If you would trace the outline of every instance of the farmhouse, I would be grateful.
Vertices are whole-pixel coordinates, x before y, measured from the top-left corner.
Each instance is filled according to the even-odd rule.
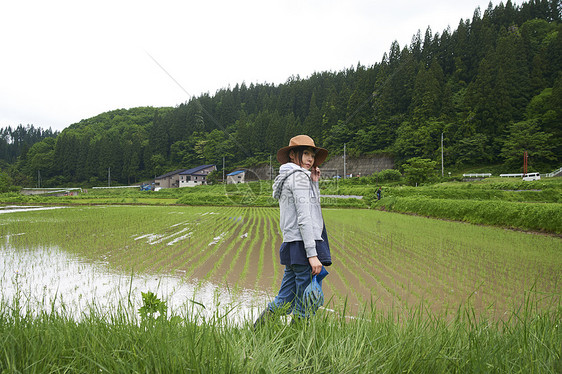
[[[227,184],[245,183],[245,170],[238,170],[227,174]]]
[[[155,178],[155,186],[157,189],[162,188],[174,188],[196,186],[196,185],[207,184],[207,175],[212,171],[216,170],[216,165],[202,165],[191,169],[179,169],[162,175]]]
[[[204,184],[207,184],[207,178],[208,174],[217,169],[215,165],[203,165],[195,168],[189,169],[179,173],[179,187],[191,187]]]
[[[155,179],[155,188],[175,188],[179,187],[179,173],[182,172],[186,171],[188,169],[179,169],[174,171],[173,171],[157,177]]]

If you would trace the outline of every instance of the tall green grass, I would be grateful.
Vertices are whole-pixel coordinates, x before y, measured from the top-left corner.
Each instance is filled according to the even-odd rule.
[[[483,224],[538,231],[558,234],[562,234],[562,203],[520,203],[505,201],[489,201],[467,200],[439,199],[412,197],[388,197],[374,203],[374,207],[390,211],[412,213],[438,218],[442,218],[479,224]]]
[[[562,369],[562,306],[549,311],[535,310],[531,297],[504,322],[475,318],[470,307],[462,308],[449,320],[437,318],[420,305],[398,320],[392,313],[383,314],[368,308],[355,318],[347,318],[344,309],[334,312],[322,310],[308,322],[287,324],[280,320],[272,320],[254,331],[251,318],[240,324],[233,324],[221,313],[205,320],[194,318],[189,311],[144,323],[124,307],[110,312],[100,312],[95,305],[78,321],[60,312],[31,313],[18,299],[0,302],[0,371],[10,373],[171,373],[289,373],[300,372],[333,373],[559,373]]]

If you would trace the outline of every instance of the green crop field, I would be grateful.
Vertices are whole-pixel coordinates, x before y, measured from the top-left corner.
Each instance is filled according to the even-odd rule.
[[[367,306],[383,310],[406,311],[422,303],[436,314],[454,313],[462,305],[472,305],[479,312],[498,319],[522,302],[527,293],[536,293],[541,309],[558,304],[561,292],[562,242],[559,237],[534,234],[364,209],[325,209],[324,213],[334,260],[324,287],[331,309],[345,303],[355,313]],[[25,250],[42,246],[58,247],[88,261],[106,261],[111,268],[123,273],[175,274],[187,280],[224,285],[235,292],[240,289],[262,291],[272,296],[276,292],[282,271],[278,258],[278,249],[282,240],[278,226],[278,209],[265,207],[82,206],[59,209],[5,214],[0,225],[0,238],[10,237],[9,247]]]
[[[87,205],[0,214],[0,284],[0,372],[296,372],[450,372],[531,372],[558,373],[562,367],[561,284],[561,237],[364,209],[323,209],[334,260],[324,284],[327,304],[309,323],[293,325],[274,320],[257,330],[251,329],[256,313],[245,314],[241,321],[231,318],[249,302],[259,312],[274,295],[280,282],[278,209],[269,207],[109,206]],[[176,291],[186,308],[174,308],[166,290]],[[161,299],[147,299],[140,303],[138,292],[155,292]],[[194,293],[182,292],[181,283],[194,285]],[[166,279],[178,279],[171,288],[164,285]],[[139,278],[146,280],[138,287],[132,284]]]

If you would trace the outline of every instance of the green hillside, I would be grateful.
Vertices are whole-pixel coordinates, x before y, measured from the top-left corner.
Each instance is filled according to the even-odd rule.
[[[518,171],[521,167],[524,150],[529,154],[529,171],[548,172],[560,167],[562,154],[562,31],[559,1],[533,0],[516,7],[509,1],[474,12],[471,18],[461,19],[455,29],[417,31],[408,45],[401,46],[395,41],[379,62],[332,72],[318,72],[306,78],[293,75],[283,84],[241,84],[194,98],[173,108],[140,108],[112,111],[72,124],[58,135],[20,146],[14,159],[14,144],[9,132],[0,131],[0,156],[4,161],[3,170],[15,185],[34,186],[40,177],[43,187],[87,183],[94,185],[107,179],[108,171],[115,183],[127,184],[141,181],[178,168],[188,168],[203,164],[222,164],[223,157],[230,168],[266,161],[295,134],[307,133],[334,155],[342,153],[345,144],[350,156],[384,152],[393,156],[397,167],[415,156],[440,162],[442,136],[446,167],[464,168],[486,164],[504,164],[508,170]],[[10,147],[10,158],[4,155]]]

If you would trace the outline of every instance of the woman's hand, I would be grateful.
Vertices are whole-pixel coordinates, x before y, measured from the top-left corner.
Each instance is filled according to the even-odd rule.
[[[316,275],[320,273],[322,269],[322,265],[317,256],[313,256],[315,257],[309,257],[308,260],[310,265],[312,269],[312,273],[311,271],[312,276]]]
[[[313,182],[318,182],[320,179],[321,172],[319,168],[317,167],[313,167],[311,171],[311,178]]]

